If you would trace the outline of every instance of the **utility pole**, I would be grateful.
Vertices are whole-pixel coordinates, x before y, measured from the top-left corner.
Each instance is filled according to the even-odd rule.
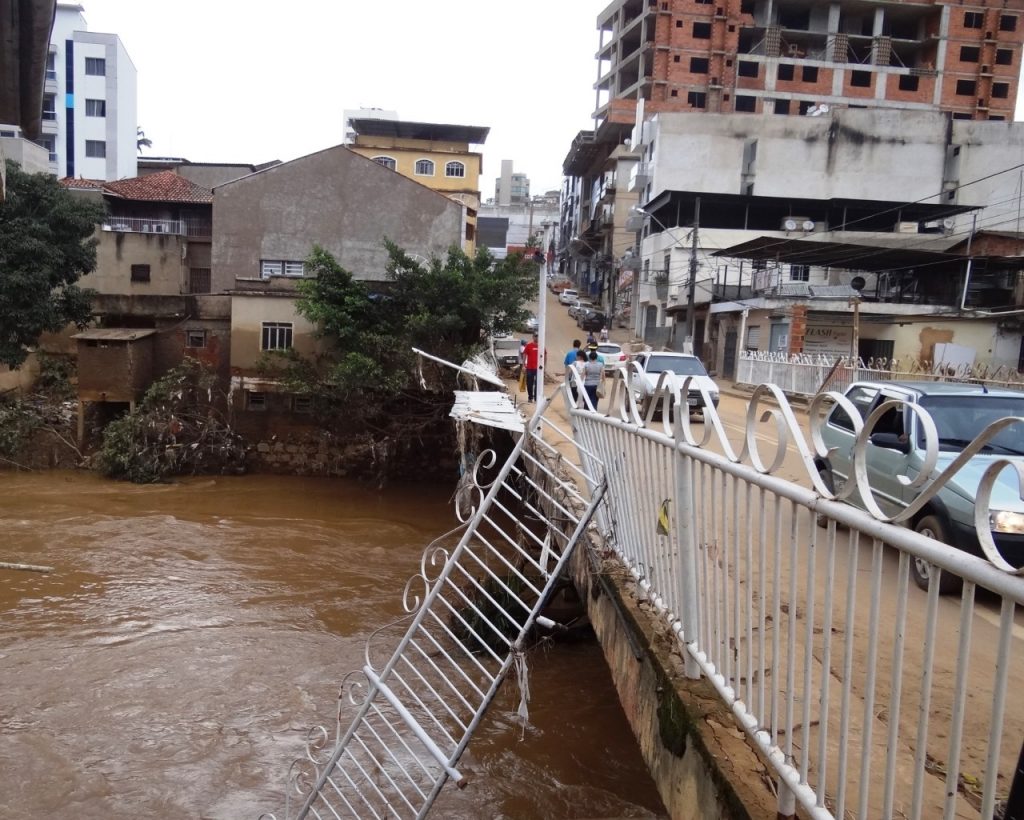
[[[691,244],[689,272],[688,295],[686,314],[686,331],[690,346],[690,353],[695,353],[695,286],[698,267],[697,253],[698,249],[698,235],[700,219],[700,196],[695,198],[695,207],[693,228],[691,234],[692,239]]]

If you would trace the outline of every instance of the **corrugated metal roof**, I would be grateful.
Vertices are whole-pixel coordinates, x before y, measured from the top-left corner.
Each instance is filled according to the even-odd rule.
[[[507,393],[493,391],[489,392],[471,391],[454,391],[455,401],[449,416],[459,421],[468,421],[517,432],[523,432],[525,428],[525,420],[522,414],[513,404],[511,399]]]
[[[153,329],[123,328],[96,328],[86,330],[72,336],[73,339],[86,340],[127,341],[133,341],[151,336],[157,332]]]

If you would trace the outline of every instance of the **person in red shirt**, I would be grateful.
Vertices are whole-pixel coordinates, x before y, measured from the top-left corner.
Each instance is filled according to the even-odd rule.
[[[534,333],[532,339],[526,346],[523,352],[526,372],[527,402],[536,402],[537,384],[537,378],[539,358],[538,334]]]

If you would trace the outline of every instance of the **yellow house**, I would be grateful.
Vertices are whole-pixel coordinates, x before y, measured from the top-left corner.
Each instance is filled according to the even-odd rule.
[[[487,127],[411,122],[371,118],[353,118],[347,123],[356,135],[350,149],[436,191],[444,194],[464,207],[463,249],[469,254],[475,253],[478,208],[480,204],[480,178],[482,171],[482,154],[471,150],[471,146],[484,144],[489,132]]]

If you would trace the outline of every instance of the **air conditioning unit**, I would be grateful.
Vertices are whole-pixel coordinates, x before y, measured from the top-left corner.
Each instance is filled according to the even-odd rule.
[[[807,233],[814,231],[816,227],[816,223],[807,217],[792,216],[782,219],[781,230],[789,232],[801,231]]]

